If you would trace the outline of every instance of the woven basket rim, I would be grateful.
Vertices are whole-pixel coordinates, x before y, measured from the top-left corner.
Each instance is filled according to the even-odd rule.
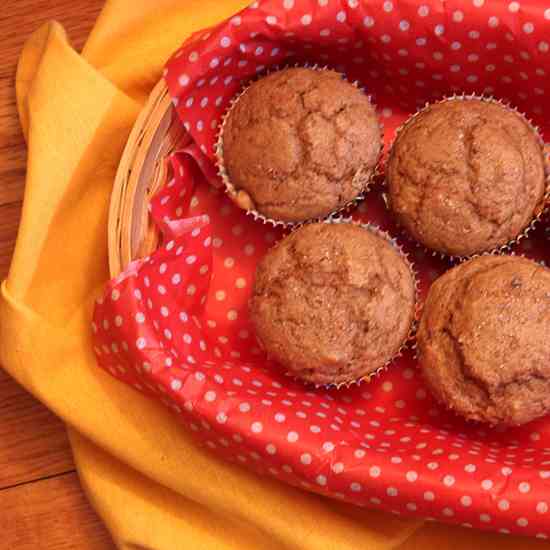
[[[158,244],[159,236],[158,231],[150,219],[148,210],[149,200],[166,180],[167,173],[166,158],[177,146],[185,132],[176,115],[165,81],[161,79],[154,87],[146,103],[137,118],[130,132],[118,165],[111,195],[108,217],[108,259],[111,278],[118,276],[130,262],[153,251]]]

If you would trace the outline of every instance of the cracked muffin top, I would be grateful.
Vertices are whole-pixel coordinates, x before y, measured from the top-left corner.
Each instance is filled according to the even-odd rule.
[[[381,144],[380,128],[374,108],[365,94],[333,71],[293,68],[274,73],[252,84],[237,101],[227,117],[223,133],[223,162],[230,183],[234,188],[231,196],[242,209],[254,210],[271,219],[292,222],[325,217],[345,206],[364,191],[375,171]]]
[[[304,226],[292,233],[267,253],[258,267],[250,308],[251,318],[256,328],[257,337],[269,355],[296,377],[318,385],[340,384],[355,381],[375,372],[389,362],[398,352],[408,337],[415,314],[415,281],[409,265],[392,242],[372,230],[348,223],[334,224],[317,223]]]
[[[434,283],[428,295],[417,336],[420,365],[427,383],[437,398],[447,406],[468,419],[506,425],[520,425],[550,412],[550,270],[524,258],[509,256],[482,256],[462,264],[446,273]]]
[[[537,135],[522,116],[498,103],[478,100],[455,99],[432,105],[406,124],[391,150],[387,171],[391,207],[399,221],[412,236],[426,247],[451,256],[468,256],[497,248],[515,239],[543,209],[545,185],[544,155]]]

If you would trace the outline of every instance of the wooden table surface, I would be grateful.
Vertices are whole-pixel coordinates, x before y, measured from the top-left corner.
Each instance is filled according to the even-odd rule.
[[[114,550],[114,545],[106,530],[87,502],[80,486],[63,424],[0,369],[0,549],[5,550],[64,550],[71,549],[94,550]],[[6,277],[15,241],[24,189],[26,157],[25,144],[20,130],[15,103],[14,81],[17,60],[26,37],[48,19],[57,19],[65,28],[74,46],[78,49],[82,46],[103,4],[101,0],[2,0],[0,23],[0,280]]]

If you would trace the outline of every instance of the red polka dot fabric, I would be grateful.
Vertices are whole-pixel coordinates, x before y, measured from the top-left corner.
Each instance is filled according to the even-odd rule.
[[[276,66],[315,64],[331,66],[360,83],[373,98],[385,127],[386,146],[391,142],[396,128],[423,103],[457,93],[490,94],[516,105],[550,136],[550,1],[448,1],[267,0],[256,3],[215,28],[196,34],[175,53],[164,73],[177,111],[190,137],[188,145],[168,159],[170,176],[151,206],[151,215],[163,233],[163,243],[151,257],[132,263],[122,275],[109,283],[95,310],[92,327],[98,364],[120,380],[170,407],[186,428],[195,432],[198,442],[224,458],[256,472],[329,497],[406,516],[416,516],[502,532],[547,537],[550,533],[550,421],[546,418],[518,429],[493,428],[463,421],[438,406],[424,387],[411,349],[371,383],[340,390],[317,390],[285,377],[278,366],[268,361],[256,341],[247,306],[258,261],[282,235],[281,230],[257,222],[235,207],[222,192],[215,166],[214,146],[220,121],[233,96],[248,82]],[[419,272],[422,294],[451,265],[416,246],[399,231],[384,205],[382,185],[378,183],[352,215],[355,219],[376,224],[391,233],[404,247]],[[540,261],[549,260],[550,227],[543,222],[513,250]]]

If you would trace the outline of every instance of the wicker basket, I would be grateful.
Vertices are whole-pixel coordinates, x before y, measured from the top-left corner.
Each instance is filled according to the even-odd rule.
[[[133,260],[147,255],[156,249],[159,241],[159,232],[150,219],[148,207],[151,199],[166,181],[168,166],[166,160],[168,156],[184,143],[187,135],[178,118],[172,104],[165,82],[161,80],[153,90],[147,103],[137,119],[131,132],[123,153],[116,176],[111,199],[108,228],[109,263],[111,276],[116,277]]]

